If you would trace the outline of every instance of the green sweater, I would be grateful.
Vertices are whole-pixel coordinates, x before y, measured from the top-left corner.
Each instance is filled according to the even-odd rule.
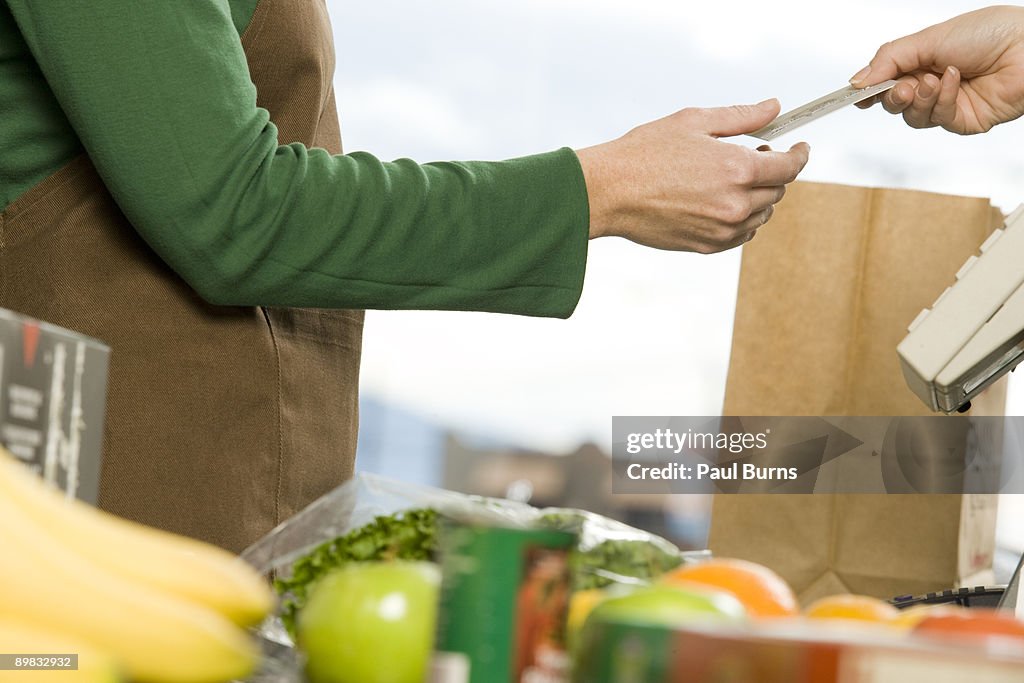
[[[147,243],[206,300],[219,304],[363,308],[476,310],[566,317],[573,311],[581,290],[586,258],[589,216],[585,184],[576,155],[569,149],[500,162],[415,163],[406,159],[385,163],[364,152],[338,156],[297,144],[280,146],[268,113],[258,107],[239,38],[254,10],[255,0],[0,0],[0,206],[4,206],[85,150],[116,202]]]

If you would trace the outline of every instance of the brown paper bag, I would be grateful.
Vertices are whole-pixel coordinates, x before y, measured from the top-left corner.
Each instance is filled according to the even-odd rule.
[[[902,190],[876,189],[812,183],[794,183],[772,220],[744,250],[724,411],[725,415],[904,416],[932,414],[905,385],[895,349],[913,318],[953,282],[956,271],[1004,218],[987,200]],[[718,495],[714,500],[709,545],[715,555],[745,558],[774,568],[791,583],[803,602],[841,591],[886,597],[940,590],[984,579],[994,553],[995,496],[927,495]],[[1001,382],[974,404],[974,414],[1003,414],[1006,384]]]

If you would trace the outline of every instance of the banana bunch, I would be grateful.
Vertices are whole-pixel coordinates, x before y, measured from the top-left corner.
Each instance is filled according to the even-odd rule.
[[[130,522],[78,502],[66,500],[0,448],[0,653],[81,653],[77,679],[62,671],[60,680],[105,683],[116,681],[117,670],[136,683],[214,683],[248,676],[259,658],[254,644],[242,627],[259,622],[272,607],[273,597],[264,579],[230,553],[204,543]],[[43,681],[42,672],[24,672],[36,676],[25,680]],[[0,672],[0,680],[7,681],[9,672]]]
[[[41,655],[78,654],[78,669],[0,671],[0,680],[4,683],[117,683],[121,681],[119,669],[112,657],[79,640],[46,630],[30,626],[14,619],[0,617],[0,648],[6,654],[20,653]]]

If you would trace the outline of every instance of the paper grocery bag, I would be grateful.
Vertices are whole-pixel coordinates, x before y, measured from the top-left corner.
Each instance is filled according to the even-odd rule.
[[[724,410],[724,415],[831,416],[908,416],[933,414],[905,385],[895,350],[910,322],[953,282],[957,270],[1004,218],[986,199],[949,196],[906,190],[877,189],[813,183],[794,183],[771,221],[744,249]],[[791,583],[803,602],[840,591],[887,597],[941,590],[983,579],[992,562],[997,496],[965,495],[739,495],[716,495],[708,544],[715,555],[744,558],[772,567]],[[974,414],[1004,414],[1005,385],[1003,381],[974,403]]]

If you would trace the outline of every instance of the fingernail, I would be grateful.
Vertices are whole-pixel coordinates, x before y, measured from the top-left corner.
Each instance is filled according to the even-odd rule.
[[[852,77],[849,80],[850,83],[855,86],[859,83],[865,80],[870,73],[871,69],[870,65],[865,67],[859,71]]]
[[[934,92],[934,86],[927,80],[923,80],[918,88],[918,95],[922,98],[926,99],[930,97]]]

